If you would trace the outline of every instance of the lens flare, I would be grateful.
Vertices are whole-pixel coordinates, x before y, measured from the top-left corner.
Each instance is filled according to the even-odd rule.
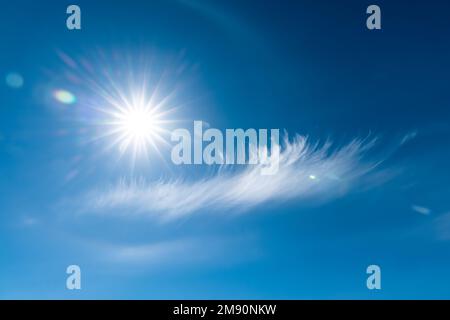
[[[76,101],[76,99],[75,95],[70,92],[66,90],[60,89],[53,91],[53,97],[59,102],[65,104],[74,104]]]
[[[22,76],[18,73],[13,72],[6,75],[6,84],[10,87],[16,89],[18,89],[22,87],[24,83],[24,80]]]

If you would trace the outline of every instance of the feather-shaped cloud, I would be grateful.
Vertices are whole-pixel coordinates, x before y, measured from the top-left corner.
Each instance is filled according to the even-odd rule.
[[[121,182],[114,186],[104,189],[97,189],[89,193],[84,200],[84,211],[95,212],[121,212],[131,214],[158,216],[164,219],[180,217],[204,210],[215,211],[246,211],[263,204],[294,200],[316,200],[331,199],[346,193],[356,185],[357,180],[373,172],[381,161],[367,161],[366,156],[376,143],[376,139],[354,140],[339,148],[328,142],[322,145],[309,143],[308,139],[297,134],[292,140],[286,138],[283,143],[279,161],[279,171],[274,175],[261,175],[260,165],[247,166],[243,169],[229,170],[222,168],[212,176],[191,181],[181,179],[168,181],[148,182],[143,181]]]

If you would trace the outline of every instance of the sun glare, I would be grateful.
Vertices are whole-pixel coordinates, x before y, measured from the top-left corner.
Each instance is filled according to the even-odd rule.
[[[160,156],[159,147],[163,144],[167,144],[163,135],[169,131],[165,127],[169,121],[163,117],[168,113],[161,110],[162,104],[153,103],[151,99],[146,99],[144,94],[135,94],[128,97],[122,95],[120,99],[109,99],[109,107],[104,106],[101,111],[105,113],[107,117],[103,123],[109,128],[102,136],[110,136],[112,139],[111,147],[117,147],[121,156],[128,152],[132,157],[133,164],[140,158],[148,159],[153,152]]]
[[[150,94],[146,94],[145,89],[135,90],[128,94],[123,91],[117,91],[118,95],[104,94],[105,103],[102,103],[96,110],[101,112],[101,117],[98,123],[102,125],[101,130],[96,138],[97,139],[109,138],[110,142],[107,147],[108,149],[113,148],[118,150],[121,157],[127,154],[131,157],[131,162],[133,167],[139,160],[149,160],[155,157],[163,158],[159,148],[168,146],[167,137],[170,133],[168,126],[174,121],[166,118],[174,109],[168,107],[170,100],[166,98],[158,99],[154,97],[154,93]]]
[[[178,66],[165,65],[165,62],[153,58],[153,52],[137,52],[131,55],[116,50],[110,55],[106,52],[100,51],[92,57],[85,57],[78,64],[77,69],[72,67],[75,62],[74,58],[61,53],[61,59],[70,68],[64,73],[66,80],[73,88],[77,88],[76,92],[61,88],[52,91],[51,96],[54,100],[63,105],[74,105],[73,110],[85,126],[80,130],[80,134],[86,135],[86,141],[93,143],[103,153],[109,152],[114,153],[120,160],[130,160],[132,169],[144,167],[148,164],[153,164],[154,159],[166,160],[160,149],[170,147],[169,140],[172,128],[178,120],[172,118],[177,110],[183,106],[184,102],[177,99],[178,93],[180,79],[183,75]],[[20,75],[12,75],[7,79],[12,87],[20,87]],[[98,73],[94,71],[98,63]],[[147,56],[151,57],[150,62]]]
[[[152,108],[145,104],[141,105],[132,105],[126,104],[126,106],[120,108],[114,115],[115,120],[112,123],[114,128],[113,130],[116,134],[116,141],[122,154],[130,148],[135,156],[143,154],[147,155],[148,149],[151,146],[157,150],[156,145],[156,140],[161,140],[160,134],[163,130],[161,124],[160,113],[157,113],[155,108]]]
[[[153,131],[155,126],[154,121],[152,115],[150,111],[135,109],[136,110],[131,110],[125,113],[123,116],[121,127],[125,135],[133,140],[139,141],[144,140],[150,139],[154,133]]]

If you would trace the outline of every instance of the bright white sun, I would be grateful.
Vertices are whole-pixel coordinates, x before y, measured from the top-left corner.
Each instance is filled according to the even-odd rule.
[[[145,160],[150,160],[156,157],[164,159],[160,151],[160,147],[166,147],[169,145],[167,140],[170,135],[169,128],[174,121],[167,118],[177,108],[171,107],[173,95],[164,95],[156,89],[146,91],[147,85],[145,80],[141,89],[130,89],[129,92],[122,90],[117,85],[112,88],[110,88],[111,92],[107,90],[99,91],[100,96],[104,101],[95,109],[100,112],[98,120],[99,127],[97,139],[101,139],[108,138],[109,142],[106,149],[114,149],[119,152],[120,157],[126,156],[130,158],[133,168],[138,162],[145,163]]]
[[[166,143],[161,135],[166,131],[163,126],[167,121],[161,119],[165,113],[159,111],[159,107],[153,107],[148,103],[131,103],[125,100],[122,104],[114,103],[111,110],[106,111],[110,119],[106,123],[110,129],[106,135],[115,137],[112,145],[118,147],[121,155],[125,153],[131,153],[134,162],[138,156],[149,156],[149,152],[150,148],[158,153],[158,143]]]
[[[122,124],[121,124],[123,132],[127,137],[135,141],[141,141],[151,139],[154,133],[154,129],[155,125],[154,120],[150,111],[144,110],[134,109],[136,110],[130,110],[123,115]]]
[[[132,105],[120,109],[120,112],[115,114],[116,120],[114,123],[115,131],[118,135],[116,141],[119,145],[121,153],[123,153],[128,150],[132,150],[134,156],[142,154],[147,155],[148,147],[153,146],[157,151],[156,144],[156,140],[161,140],[160,134],[162,130],[160,123],[161,123],[160,114],[153,109],[146,106],[132,106]]]

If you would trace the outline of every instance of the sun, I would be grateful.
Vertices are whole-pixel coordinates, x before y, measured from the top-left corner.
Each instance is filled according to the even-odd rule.
[[[172,145],[169,143],[172,131],[178,122],[185,121],[177,119],[177,112],[191,101],[185,97],[180,99],[179,94],[181,89],[185,90],[184,75],[182,66],[169,64],[172,60],[151,51],[132,51],[117,49],[110,54],[106,51],[99,50],[96,55],[85,57],[77,64],[77,68],[70,67],[75,62],[74,58],[62,54],[61,58],[71,69],[63,73],[71,78],[66,80],[76,92],[71,92],[64,88],[53,90],[53,97],[58,103],[75,106],[68,109],[76,112],[77,120],[82,126],[78,133],[84,136],[79,140],[90,144],[93,154],[101,154],[110,157],[117,157],[117,163],[123,164],[129,159],[131,169],[147,169],[149,164],[152,168],[157,163],[165,163],[167,159],[166,149]]]
[[[157,143],[159,141],[163,141],[161,135],[165,129],[162,126],[163,121],[161,112],[160,114],[157,109],[148,104],[127,104],[117,109],[113,114],[113,119],[110,123],[112,126],[112,133],[116,136],[114,144],[118,144],[121,154],[131,150],[134,159],[135,157],[142,155],[147,156],[150,148],[151,147],[158,152]]]
[[[151,111],[142,109],[133,109],[131,110],[127,110],[124,114],[119,116],[120,122],[119,126],[125,137],[135,142],[140,143],[144,143],[152,139],[155,133],[156,127],[155,120],[153,116]]]
[[[152,102],[152,99],[145,99],[145,95],[132,95],[127,99],[124,95],[119,99],[109,99],[109,108],[103,107],[101,110],[107,117],[103,123],[106,127],[103,137],[112,137],[110,146],[118,148],[121,156],[126,153],[131,154],[133,163],[140,157],[150,158],[152,152],[160,155],[159,148],[163,144],[168,144],[164,137],[168,132],[165,127],[169,121],[164,116],[168,113],[161,110],[162,105],[157,103]]]
[[[176,120],[172,119],[173,113],[177,108],[171,99],[171,95],[159,94],[145,83],[141,87],[125,90],[118,86],[114,86],[110,91],[104,90],[98,90],[97,101],[95,106],[96,116],[92,123],[96,125],[96,134],[93,140],[103,140],[107,138],[108,143],[103,151],[117,150],[120,158],[130,158],[133,170],[137,164],[152,163],[156,157],[164,161],[166,160],[160,149],[170,146],[168,141],[171,133],[171,129]]]

